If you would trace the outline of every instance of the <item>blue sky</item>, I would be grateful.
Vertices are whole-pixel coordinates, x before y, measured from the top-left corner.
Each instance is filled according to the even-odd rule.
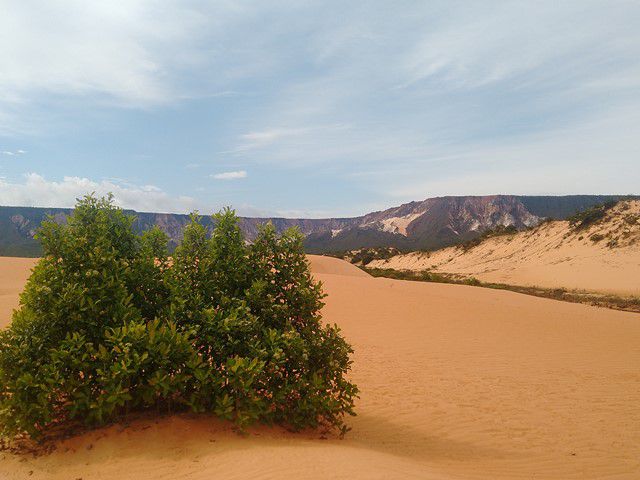
[[[205,214],[229,204],[245,215],[322,216],[353,215],[438,195],[495,194],[640,193],[640,3],[632,1],[467,2],[445,1],[290,2],[194,1],[112,1],[108,2],[0,0],[0,205],[70,206],[84,191],[114,192],[120,205],[145,211],[185,212],[196,208]]]

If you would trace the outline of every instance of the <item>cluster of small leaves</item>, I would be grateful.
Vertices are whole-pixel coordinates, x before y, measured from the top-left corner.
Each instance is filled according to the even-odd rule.
[[[352,350],[337,327],[320,323],[323,291],[310,275],[300,233],[292,229],[278,236],[272,225],[263,226],[253,244],[246,244],[233,211],[226,209],[215,216],[216,227],[210,237],[195,213],[180,245],[169,258],[167,238],[158,228],[137,236],[132,229],[133,218],[114,206],[111,198],[86,197],[79,201],[66,225],[46,220],[39,233],[45,254],[34,270],[21,297],[21,305],[8,329],[0,332],[0,428],[6,438],[25,433],[36,439],[53,426],[82,423],[89,426],[101,425],[136,410],[211,412],[243,428],[255,422],[283,424],[291,428],[334,428],[345,434],[344,415],[352,415],[358,388],[347,380]]]

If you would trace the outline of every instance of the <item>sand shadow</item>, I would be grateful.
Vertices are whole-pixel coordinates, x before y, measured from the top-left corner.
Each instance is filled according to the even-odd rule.
[[[271,449],[304,449],[309,447],[359,449],[377,452],[422,463],[467,462],[485,458],[505,458],[507,453],[478,444],[429,434],[428,429],[399,423],[385,418],[363,414],[351,420],[354,429],[343,439],[333,436],[324,436],[318,431],[291,432],[279,427],[255,426],[243,434],[236,433],[230,423],[205,415],[182,414],[158,419],[137,419],[126,425],[116,425],[92,431],[58,442],[55,451],[45,456],[42,463],[29,459],[30,468],[36,470],[48,463],[47,458],[51,455],[51,462],[67,466],[108,463],[115,458],[121,459],[143,457],[160,460],[179,461],[222,455],[232,451],[245,451],[248,456],[253,452],[267,447]]]

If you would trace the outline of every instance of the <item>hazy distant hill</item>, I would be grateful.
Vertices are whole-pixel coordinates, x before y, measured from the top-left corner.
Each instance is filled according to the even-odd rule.
[[[248,239],[254,238],[259,224],[271,221],[279,232],[295,225],[306,235],[307,251],[314,253],[348,250],[363,247],[392,246],[402,249],[433,249],[471,239],[486,230],[501,225],[513,225],[519,229],[538,224],[543,217],[562,219],[576,212],[602,202],[620,198],[620,196],[523,196],[498,195],[484,196],[440,197],[409,203],[382,211],[370,213],[359,217],[319,219],[253,218],[241,217],[241,225]],[[0,256],[38,256],[41,252],[38,242],[33,238],[39,225],[47,215],[52,215],[62,223],[71,210],[55,208],[11,207],[0,207]],[[137,216],[136,228],[143,231],[156,224],[168,234],[173,244],[179,243],[183,229],[189,220],[188,215],[132,212]],[[202,217],[208,228],[214,228],[210,217]]]

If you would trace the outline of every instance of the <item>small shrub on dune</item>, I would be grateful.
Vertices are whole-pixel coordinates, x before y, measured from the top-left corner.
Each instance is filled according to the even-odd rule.
[[[344,415],[352,415],[358,388],[344,377],[350,369],[352,350],[336,326],[322,325],[319,313],[323,296],[320,285],[312,280],[303,250],[301,233],[291,230],[279,236],[270,224],[262,228],[252,245],[246,245],[234,213],[228,209],[216,215],[216,228],[210,236],[195,214],[171,260],[168,256],[167,237],[157,229],[137,236],[132,229],[133,219],[114,206],[111,198],[99,199],[89,196],[79,201],[66,226],[45,221],[39,234],[45,254],[30,277],[10,327],[0,333],[0,427],[7,438],[25,433],[37,439],[54,426],[80,424],[92,426],[108,423],[129,412],[142,410],[210,412],[243,428],[255,422],[284,424],[292,428],[333,428],[345,433]]]
[[[585,229],[599,222],[605,218],[608,212],[618,204],[618,201],[608,201],[579,212],[568,218],[571,227],[575,230],[580,230]]]

